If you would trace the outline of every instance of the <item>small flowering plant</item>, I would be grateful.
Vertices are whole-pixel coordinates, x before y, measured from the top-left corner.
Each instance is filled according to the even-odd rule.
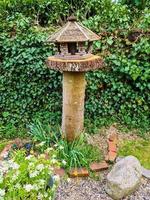
[[[48,148],[45,153],[38,156],[30,155],[26,157],[26,153],[25,150],[17,150],[17,151],[13,153],[12,158],[9,160],[5,160],[0,162],[0,200],[11,199],[18,200],[23,199],[42,200],[42,199],[46,200],[50,200],[54,198],[55,190],[56,190],[59,179],[59,177],[53,176],[53,169],[60,166],[56,159],[55,150],[54,152],[53,148]],[[51,159],[45,159],[45,154],[50,158]]]

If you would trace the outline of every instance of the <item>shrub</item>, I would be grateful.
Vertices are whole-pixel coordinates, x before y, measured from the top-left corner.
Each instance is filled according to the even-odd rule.
[[[1,162],[0,175],[0,195],[1,199],[48,199],[53,199],[54,195],[57,185],[57,181],[54,181],[54,185],[49,185],[49,180],[52,176],[53,173],[52,168],[56,166],[60,166],[56,159],[54,164],[54,159],[49,160],[45,160],[45,157],[41,155],[38,158],[32,155],[30,155],[26,157],[26,155],[24,150],[19,150],[15,152],[14,152],[12,156],[12,159],[3,161]],[[52,151],[48,153],[52,156],[56,154]]]
[[[47,37],[47,34],[31,27],[29,23],[31,19],[23,17],[21,14],[16,14],[16,16],[12,18],[8,18],[7,21],[8,28],[15,27],[15,30],[9,30],[7,33],[3,32],[0,36],[0,41],[1,55],[2,61],[0,69],[0,90],[2,95],[0,97],[0,105],[1,115],[0,117],[3,122],[9,121],[10,123],[15,124],[22,121],[25,124],[28,120],[32,118],[36,118],[36,116],[48,119],[48,118],[56,121],[60,115],[61,105],[61,78],[60,73],[50,70],[45,67],[45,59],[50,55],[52,55],[52,47],[48,46],[44,43]]]
[[[149,116],[150,104],[150,88],[149,83],[150,79],[149,68],[149,54],[150,50],[149,45],[149,37],[147,33],[147,27],[150,23],[148,19],[150,20],[147,7],[143,12],[143,15],[139,17],[139,19],[133,23],[134,29],[138,30],[136,34],[136,31],[120,30],[117,29],[114,33],[109,32],[105,32],[102,36],[101,40],[95,43],[95,52],[99,52],[104,57],[105,61],[105,68],[103,71],[99,71],[91,72],[87,74],[87,82],[86,107],[86,112],[89,119],[96,119],[97,116],[114,118],[116,115],[120,122],[124,122],[130,126],[141,128],[144,130],[148,131],[150,126]]]
[[[68,13],[67,10],[68,7],[65,1],[63,0],[56,0],[58,1],[52,0],[37,0],[6,0],[0,2],[0,11],[1,15],[0,16],[4,19],[8,17],[8,16],[12,16],[17,13],[21,13],[26,17],[32,17],[33,20],[35,24],[39,24],[42,26],[44,26],[48,24],[49,23],[56,22],[59,20],[60,16],[63,16]]]

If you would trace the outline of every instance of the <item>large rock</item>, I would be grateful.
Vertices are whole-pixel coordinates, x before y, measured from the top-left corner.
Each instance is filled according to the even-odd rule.
[[[140,183],[142,175],[142,169],[140,163],[136,157],[132,156],[127,156],[116,163],[111,171],[107,176],[107,180],[106,191],[112,198],[117,200],[122,198],[130,194],[135,191],[138,187]]]
[[[147,178],[150,179],[150,170],[146,169],[143,167],[142,168],[142,175]]]

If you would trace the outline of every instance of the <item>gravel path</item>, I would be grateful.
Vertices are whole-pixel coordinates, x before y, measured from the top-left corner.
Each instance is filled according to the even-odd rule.
[[[113,200],[106,194],[105,189],[105,187],[106,181],[104,177],[101,181],[96,181],[92,179],[89,178],[85,179],[81,179],[77,178],[79,179],[72,179],[68,182],[62,182],[58,188],[55,200]],[[150,200],[150,180],[146,179],[143,178],[142,181],[141,185],[137,191],[129,197],[128,197],[123,200]]]

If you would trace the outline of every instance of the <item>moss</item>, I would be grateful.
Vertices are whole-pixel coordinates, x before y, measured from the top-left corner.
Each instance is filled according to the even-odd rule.
[[[147,140],[140,139],[136,140],[127,140],[122,142],[119,147],[119,155],[121,156],[125,156],[132,155],[138,158],[143,166],[148,169],[150,169],[150,140]]]

